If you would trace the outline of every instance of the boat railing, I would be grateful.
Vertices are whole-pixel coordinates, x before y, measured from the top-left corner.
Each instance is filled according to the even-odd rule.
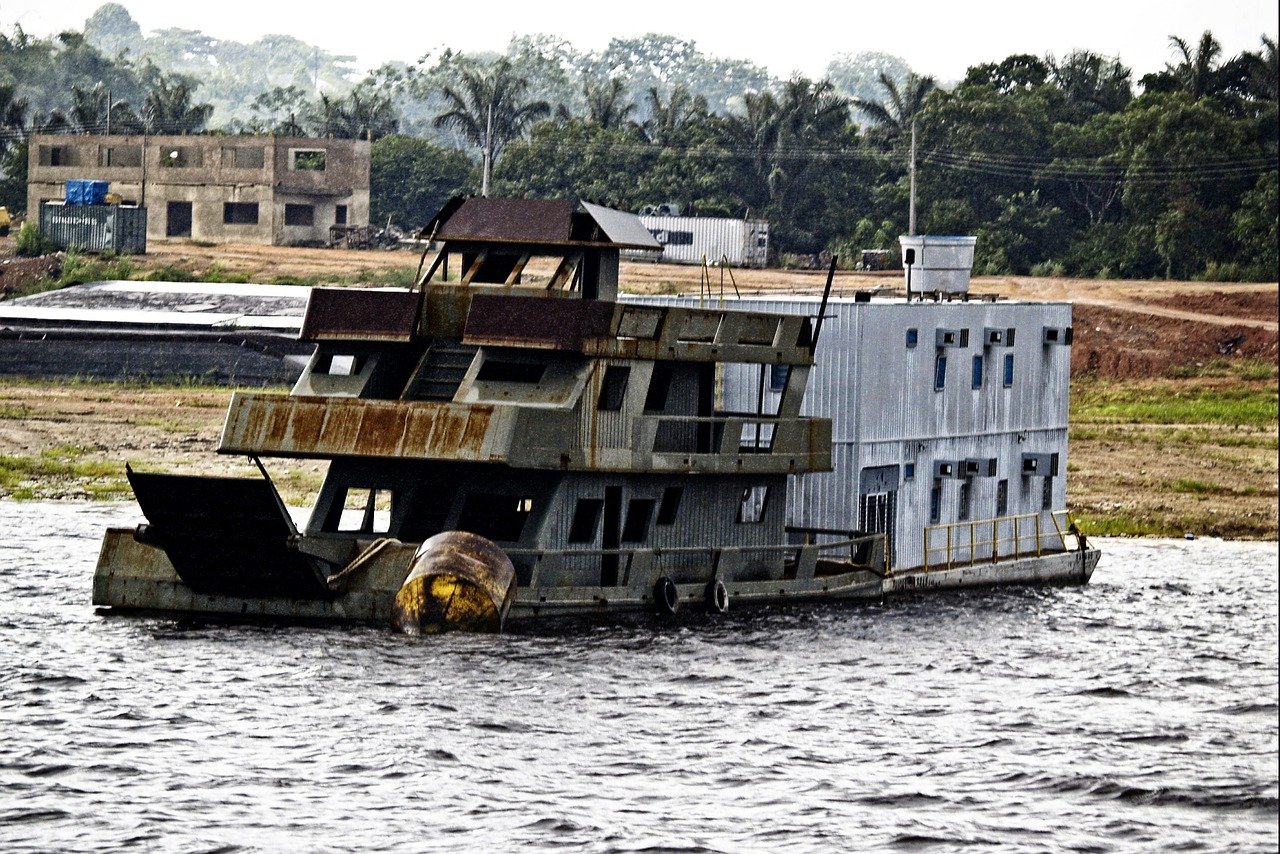
[[[1077,550],[1083,547],[1083,539],[1066,509],[1047,513],[1031,513],[926,526],[923,532],[924,570],[949,568],[985,562],[994,563],[1068,549],[1068,537],[1074,538]]]
[[[883,562],[885,533],[873,533],[822,543],[814,542],[724,547],[661,547],[638,549],[503,549],[513,562],[528,567],[530,571],[529,587],[538,588],[540,577],[549,572],[556,578],[567,561],[586,559],[598,561],[611,556],[617,558],[617,586],[626,586],[638,580],[647,580],[664,574],[664,565],[696,563],[713,569],[717,577],[732,579],[752,562],[761,562],[780,555],[786,568],[785,577],[808,578],[824,573],[818,563],[822,559],[883,572]]]

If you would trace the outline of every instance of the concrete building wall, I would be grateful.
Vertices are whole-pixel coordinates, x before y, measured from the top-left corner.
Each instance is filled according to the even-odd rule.
[[[273,244],[327,242],[332,224],[368,225],[370,145],[367,141],[272,137],[184,136],[65,136],[33,135],[28,177],[28,211],[38,210],[39,202],[63,199],[67,179],[105,180],[124,202],[148,207],[148,240],[169,238]]]

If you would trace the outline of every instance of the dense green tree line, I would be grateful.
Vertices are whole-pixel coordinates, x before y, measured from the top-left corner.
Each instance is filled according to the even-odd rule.
[[[407,64],[388,64],[357,81],[345,59],[270,37],[252,46],[217,41],[183,30],[143,36],[122,8],[108,3],[87,22],[85,32],[38,40],[21,32],[0,39],[0,143],[6,200],[17,200],[26,134],[34,130],[80,132],[110,130],[306,134],[373,139],[373,219],[416,229],[451,193],[462,192],[590,198],[630,210],[670,201],[695,214],[761,217],[771,221],[774,247],[782,260],[813,259],[826,251],[854,260],[858,249],[894,249],[908,225],[908,160],[914,129],[918,171],[918,231],[978,234],[978,272],[1150,277],[1275,278],[1277,261],[1277,77],[1275,41],[1264,37],[1258,50],[1227,58],[1210,32],[1193,41],[1171,37],[1171,63],[1137,81],[1120,60],[1079,50],[1061,58],[1018,55],[974,66],[954,85],[918,76],[899,58],[873,53],[836,57],[823,80],[774,80],[751,62],[707,57],[690,41],[659,35],[615,40],[603,51],[585,53],[552,36],[515,37],[501,56],[445,52]]]

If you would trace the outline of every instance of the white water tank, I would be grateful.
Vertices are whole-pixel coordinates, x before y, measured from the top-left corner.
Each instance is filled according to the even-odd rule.
[[[976,242],[976,236],[903,235],[899,237],[902,253],[904,273],[909,290],[913,293],[932,292],[952,294],[963,294],[968,292]]]

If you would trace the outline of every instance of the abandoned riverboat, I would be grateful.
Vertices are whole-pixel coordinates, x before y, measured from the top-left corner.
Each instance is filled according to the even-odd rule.
[[[509,621],[560,615],[697,606],[717,613],[734,604],[816,599],[873,599],[907,590],[1003,583],[1088,581],[1099,554],[1068,534],[1064,486],[1066,369],[1034,307],[1019,320],[1044,362],[1015,384],[995,347],[1013,351],[1015,332],[990,322],[1002,304],[910,302],[902,316],[872,313],[896,301],[723,305],[618,299],[619,251],[658,247],[634,216],[583,202],[483,199],[450,202],[430,226],[437,250],[412,290],[313,289],[299,336],[317,349],[290,395],[236,392],[232,399],[217,451],[253,458],[261,478],[223,478],[128,471],[147,524],[107,531],[94,580],[94,604],[114,609],[236,617],[380,622],[413,632],[451,628],[499,630]],[[1022,391],[963,407],[949,399],[930,354],[973,351],[1005,367],[990,385]],[[303,530],[296,529],[261,460],[273,458],[328,459],[328,474]],[[920,369],[942,387],[918,418],[900,410],[919,404],[908,387]],[[907,359],[857,344],[902,323]],[[867,384],[861,408],[836,411],[830,383]],[[830,362],[816,408],[804,395],[812,373]],[[1069,306],[1059,307],[1054,335],[1069,335]],[[974,513],[989,491],[994,514]]]

